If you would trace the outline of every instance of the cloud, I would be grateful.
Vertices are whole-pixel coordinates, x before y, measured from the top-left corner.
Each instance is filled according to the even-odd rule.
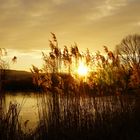
[[[41,51],[48,52],[49,46],[49,41],[48,41],[51,37],[50,32],[55,32],[59,43],[60,48],[64,45],[70,46],[75,42],[79,45],[80,50],[84,51],[87,47],[92,51],[103,50],[102,46],[105,45],[109,47],[109,49],[114,49],[114,46],[120,42],[125,35],[136,33],[140,33],[140,20],[139,16],[140,10],[140,0],[77,0],[0,0],[0,47],[8,49],[8,57],[10,61],[13,56],[18,56],[18,62],[10,67],[14,69],[18,67],[18,69],[29,69],[32,63],[39,66],[42,66]]]
[[[138,22],[133,22],[132,25],[138,27],[140,26],[140,21],[136,21]]]
[[[137,31],[130,23],[139,23],[140,1],[136,0],[100,0],[96,1],[90,0],[44,0],[0,0],[0,36],[0,45],[5,48],[21,50],[26,51],[37,49],[42,50],[40,49],[48,48],[48,40],[50,37],[50,32],[55,32],[62,47],[64,44],[69,45],[75,41],[81,45],[81,48],[88,47],[93,49],[97,48],[93,46],[102,46],[102,44],[111,42],[112,47],[122,36],[130,32]]]
[[[138,22],[137,25],[140,26],[140,22]]]
[[[120,8],[127,6],[127,0],[115,0],[117,1],[111,0],[105,0],[101,1],[103,3],[101,3],[92,9],[94,10],[90,12],[92,13],[88,15],[89,19],[95,21],[93,20],[98,20],[102,18],[114,15]]]

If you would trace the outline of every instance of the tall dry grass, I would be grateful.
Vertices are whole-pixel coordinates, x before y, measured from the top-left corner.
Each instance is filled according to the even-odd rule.
[[[94,55],[87,49],[86,53],[81,52],[76,43],[70,47],[64,46],[63,50],[58,44],[58,42],[55,34],[51,33],[52,35],[52,40],[50,40],[50,47],[51,49],[49,54],[43,53],[45,52],[42,53],[44,64],[43,70],[39,70],[37,67],[33,66],[32,70],[34,82],[35,83],[40,87],[43,89],[51,90],[52,89],[54,84],[53,75],[55,75],[55,80],[62,84],[61,85],[55,87],[63,92],[65,92],[66,79],[63,78],[64,72],[67,76],[66,80],[69,77],[70,78],[68,83],[66,85],[71,84],[72,86],[70,87],[80,90],[81,88],[81,82],[83,86],[85,84],[89,92],[95,95],[111,95],[115,94],[120,95],[131,92],[131,89],[139,89],[139,85],[140,80],[139,76],[140,74],[139,69],[137,64],[133,65],[133,68],[128,67],[122,60],[121,56],[125,56],[117,49],[114,51],[109,50],[107,46],[103,46],[104,48],[104,53],[100,53],[99,51]],[[78,67],[78,66],[81,60],[82,61],[89,67],[90,71],[86,77],[86,83],[84,83],[85,81],[76,74],[74,72]],[[131,54],[124,54],[130,56],[132,60]],[[75,78],[73,79],[75,80],[71,81],[71,77]],[[77,88],[74,88],[76,84]],[[137,55],[137,51],[136,49],[136,53]],[[135,61],[138,63],[140,62]],[[119,46],[122,47],[124,46]]]
[[[138,111],[135,107],[136,104],[134,96],[119,96],[97,97],[93,97],[86,95],[85,96],[76,93],[70,94],[62,95],[55,93],[51,93],[49,96],[45,94],[38,95],[42,97],[40,102],[42,106],[39,106],[40,119],[40,123],[34,134],[37,139],[62,139],[66,140],[73,139],[93,139],[97,140],[104,139],[116,139],[122,140],[124,139],[129,140],[134,139],[138,139],[140,135],[139,134],[140,128],[137,124],[139,123],[138,115]]]
[[[4,108],[4,97],[1,97],[0,100],[0,136],[1,140],[15,140],[15,139],[19,140],[24,138],[23,135],[24,137],[19,120],[19,115],[21,107],[18,104],[10,102],[9,107],[7,113],[6,110],[5,112],[6,108]]]

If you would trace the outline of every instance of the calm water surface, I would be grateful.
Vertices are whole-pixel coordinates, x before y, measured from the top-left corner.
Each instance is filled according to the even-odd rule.
[[[38,100],[37,95],[39,94],[31,92],[27,93],[21,92],[17,92],[19,93],[6,93],[5,96],[5,112],[7,112],[9,107],[10,102],[13,103],[15,103],[19,105],[19,106],[18,110],[19,109],[21,108],[19,116],[21,124],[24,129],[24,125],[25,121],[29,120],[28,123],[27,127],[30,129],[34,129],[36,127],[39,120],[38,111]]]
[[[39,122],[39,119],[41,114],[39,113],[41,108],[48,110],[47,105],[45,105],[44,102],[47,104],[47,100],[50,99],[50,96],[45,94],[45,96],[38,93],[30,92],[21,92],[13,93],[7,92],[5,95],[4,100],[3,98],[4,102],[5,112],[7,112],[9,107],[10,102],[15,103],[19,105],[19,109],[21,108],[19,116],[20,121],[24,130],[25,126],[25,123],[28,119],[26,130],[27,128],[32,130],[35,129]],[[98,111],[99,112],[105,111],[108,107],[113,111],[115,111],[121,109],[121,103],[119,99],[119,97],[102,97],[98,98],[98,97],[93,99],[88,97],[89,98],[83,97],[85,98],[80,98],[79,107],[80,105],[81,110],[88,111],[88,113],[90,113],[94,114],[95,112],[95,101],[96,103],[96,108]],[[62,114],[63,114],[64,108],[65,105],[65,108],[67,104],[72,104],[78,99],[74,99],[67,101],[67,98],[62,98],[60,99],[59,100],[59,105],[61,109]],[[135,100],[133,98],[129,100],[129,103],[127,106],[128,107],[133,108],[133,104],[135,104]],[[128,101],[128,99],[126,100]]]

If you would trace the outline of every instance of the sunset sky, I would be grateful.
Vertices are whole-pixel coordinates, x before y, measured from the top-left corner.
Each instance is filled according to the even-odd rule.
[[[77,43],[80,49],[84,51],[87,47],[92,51],[103,50],[102,46],[105,45],[112,49],[120,42],[122,38],[129,34],[140,33],[140,0],[0,0],[0,48],[6,48],[8,52],[8,60],[10,64],[11,69],[16,69],[29,70],[32,64],[37,66],[41,66],[41,50],[47,51],[49,48],[49,43],[48,41],[51,37],[50,32],[56,33],[60,47],[62,47],[65,45],[70,46],[75,42]],[[17,56],[17,64],[12,64],[10,60],[13,56]]]

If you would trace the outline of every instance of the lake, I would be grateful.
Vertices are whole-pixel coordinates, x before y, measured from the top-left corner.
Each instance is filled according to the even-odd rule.
[[[34,130],[37,126],[40,120],[40,118],[43,116],[44,110],[47,115],[48,113],[48,105],[50,105],[52,109],[54,105],[52,98],[52,96],[43,93],[43,94],[31,92],[21,92],[13,93],[7,92],[4,96],[2,100],[3,100],[3,106],[5,114],[8,110],[9,106],[10,103],[14,103],[18,105],[18,108],[20,111],[19,117],[23,130],[25,129],[25,122],[28,122],[27,125],[26,129],[29,129]],[[135,98],[132,96],[125,96],[125,99],[123,96],[123,101],[125,101],[126,102],[121,102],[120,97],[118,96],[99,97],[93,98],[95,97],[81,97],[77,96],[75,97],[61,96],[59,94],[59,98],[58,102],[60,110],[60,111],[62,115],[61,117],[64,118],[63,114],[65,114],[64,111],[66,111],[68,108],[70,113],[74,107],[81,111],[81,114],[89,114],[93,116],[98,110],[98,113],[101,113],[110,109],[110,111],[114,112],[122,109],[122,106],[131,109],[129,110],[133,110],[133,107],[135,103]],[[57,103],[55,100],[55,104]]]
[[[36,127],[39,120],[38,111],[38,100],[37,95],[38,93],[29,92],[29,93],[22,92],[12,93],[7,92],[3,98],[3,102],[4,112],[6,113],[8,110],[10,102],[13,103],[18,104],[18,109],[21,109],[19,116],[19,118],[23,128],[24,128],[24,125],[25,121],[29,120],[27,125],[29,129],[34,129]]]

